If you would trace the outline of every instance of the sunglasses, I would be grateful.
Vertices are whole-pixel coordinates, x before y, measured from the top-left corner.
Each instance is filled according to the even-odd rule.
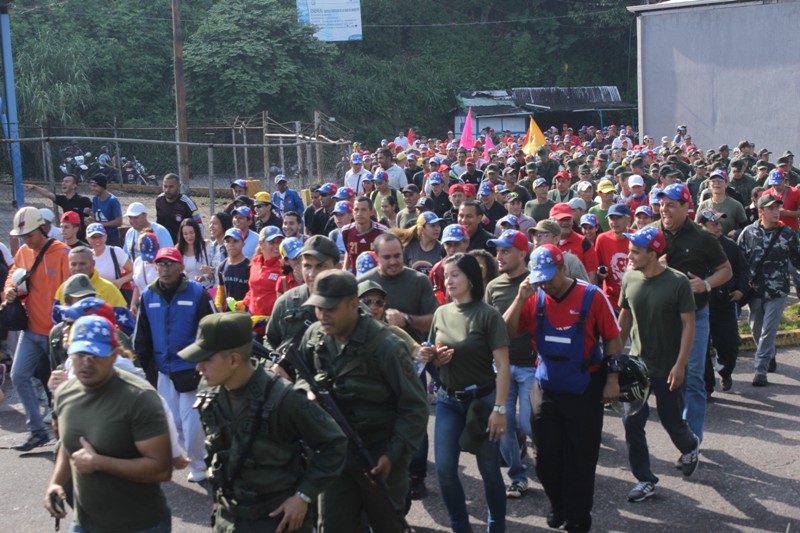
[[[365,305],[370,306],[374,305],[378,307],[384,307],[385,305],[385,300],[381,299],[379,299],[365,298],[361,300]]]

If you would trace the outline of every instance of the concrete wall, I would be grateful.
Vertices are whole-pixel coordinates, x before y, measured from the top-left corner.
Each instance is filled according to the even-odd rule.
[[[638,20],[639,58],[639,114],[642,134],[674,137],[677,124],[686,124],[695,144],[705,150],[726,143],[733,147],[741,140],[747,139],[756,144],[756,150],[765,147],[773,151],[772,162],[787,149],[800,153],[800,4],[799,0],[774,0],[770,3],[750,2],[719,6],[701,6],[640,13]]]

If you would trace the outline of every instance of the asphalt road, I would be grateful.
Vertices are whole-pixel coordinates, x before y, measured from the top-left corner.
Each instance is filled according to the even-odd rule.
[[[781,349],[778,356],[778,372],[770,375],[771,385],[763,389],[751,387],[752,355],[742,355],[734,379],[734,388],[728,393],[717,392],[708,407],[706,433],[699,470],[688,480],[673,466],[679,454],[657,421],[654,408],[648,428],[653,470],[660,477],[655,496],[641,503],[627,503],[626,495],[635,482],[627,465],[623,429],[618,415],[607,410],[597,478],[594,514],[595,531],[646,532],[702,532],[753,531],[790,532],[800,529],[800,349]],[[0,466],[2,490],[0,532],[53,532],[53,522],[42,507],[43,493],[52,470],[52,445],[23,455],[9,448],[23,436],[24,418],[10,382],[3,386],[8,399],[0,405]],[[188,483],[184,472],[176,472],[172,482],[163,485],[173,512],[173,530],[179,532],[207,531],[210,500],[205,486]],[[522,499],[508,502],[508,532],[547,531],[544,518],[549,506],[530,466],[531,488]],[[434,478],[431,445],[427,498],[413,505],[408,519],[417,532],[449,531],[447,515]],[[482,487],[473,457],[462,453],[462,474],[474,531],[484,530],[486,513]],[[429,424],[431,435],[435,417],[431,416]]]

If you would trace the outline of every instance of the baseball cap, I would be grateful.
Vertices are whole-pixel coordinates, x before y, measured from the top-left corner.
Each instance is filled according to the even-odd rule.
[[[288,181],[286,176],[282,174],[278,174],[274,179],[274,183],[285,182],[287,182]]]
[[[466,192],[463,185],[459,184],[454,184],[450,186],[448,193],[450,195],[457,193],[466,194]]]
[[[344,298],[353,297],[357,297],[358,293],[358,288],[356,279],[351,273],[336,269],[321,272],[315,279],[313,294],[302,304],[305,305],[327,309],[331,309],[337,306]]]
[[[373,177],[373,181],[378,182],[388,182],[389,178],[389,177],[386,171],[382,169],[378,169],[375,173]]]
[[[781,204],[784,202],[780,199],[771,194],[765,194],[760,197],[757,203],[758,209],[762,209],[770,206],[776,203]]]
[[[443,220],[437,216],[435,212],[431,211],[426,211],[418,216],[416,224],[419,227],[423,226],[427,224],[433,224],[438,223]]]
[[[340,252],[336,244],[328,237],[321,235],[314,235],[305,242],[299,255],[311,255],[322,262],[332,259],[334,263],[338,263],[340,259]]]
[[[139,216],[143,214],[147,214],[148,210],[144,204],[140,202],[132,202],[128,207],[125,212],[125,216],[130,216],[134,217]]]
[[[232,238],[238,241],[243,241],[244,239],[241,231],[237,228],[230,228],[225,232],[223,240],[227,238]]]
[[[571,199],[568,203],[569,206],[573,209],[577,209],[586,210],[586,205],[585,201],[581,198],[575,198]]]
[[[717,169],[712,172],[709,177],[710,180],[715,178],[720,179],[727,183],[728,179],[727,173],[725,171],[721,169]]]
[[[508,214],[497,221],[497,225],[508,224],[514,226],[519,227],[519,218],[512,214]]]
[[[283,240],[280,245],[280,253],[283,259],[295,259],[299,255],[303,245],[302,239],[295,237],[291,237]]]
[[[80,218],[79,214],[73,211],[66,211],[62,216],[60,222],[62,223],[66,223],[74,225],[80,225]]]
[[[469,239],[467,232],[464,226],[457,224],[452,224],[444,228],[442,234],[441,243],[450,242],[460,242]]]
[[[561,220],[567,218],[572,218],[573,212],[572,208],[569,204],[561,202],[554,205],[551,209],[549,214],[550,218],[554,218],[556,220]]]
[[[758,151],[758,156],[768,155],[773,153],[769,150],[765,148],[762,148],[762,149]]]
[[[170,261],[179,263],[183,263],[183,258],[181,253],[174,247],[167,247],[163,248],[160,248],[155,258],[155,262],[158,262],[160,260]]]
[[[475,197],[477,193],[477,190],[474,184],[468,183],[463,185],[464,193],[469,197]]]
[[[254,198],[255,202],[253,203],[272,203],[271,198],[271,194],[268,192],[262,191],[255,194]]]
[[[351,154],[350,158],[350,162],[354,164],[363,164],[363,159],[361,154],[356,152],[356,153]]]
[[[556,173],[554,179],[571,180],[569,173],[566,171],[563,170]]]
[[[589,213],[583,215],[580,220],[580,226],[587,225],[594,227],[598,227],[599,223],[596,215]]]
[[[587,190],[590,190],[593,186],[593,184],[589,181],[582,181],[577,185],[577,189],[579,192],[583,192]]]
[[[537,178],[534,182],[534,188],[542,187],[543,186],[548,186],[547,180],[544,178]]]
[[[245,195],[240,195],[234,198],[234,203],[242,204],[248,207],[253,207],[254,203],[253,199]]]
[[[366,280],[368,281],[363,281],[358,284],[358,296],[362,297],[366,294],[372,291],[377,291],[381,293],[385,296],[388,295],[386,291],[380,284],[376,282],[371,280]]]
[[[284,236],[282,232],[279,227],[273,226],[266,226],[260,231],[259,238],[259,242],[265,241],[270,242],[276,238],[283,238]]]
[[[39,211],[43,219],[48,222],[52,224],[55,220],[55,214],[51,209],[47,208],[39,208]]]
[[[695,221],[699,223],[712,222],[716,221],[722,218],[727,218],[727,214],[718,212],[712,209],[702,209],[696,217]]]
[[[337,192],[338,188],[336,184],[329,182],[323,184],[319,189],[319,194],[329,195],[333,195]]]
[[[96,296],[97,293],[91,282],[90,278],[85,274],[80,273],[71,275],[66,281],[62,292],[64,297],[75,297]]]
[[[377,256],[375,252],[370,250],[371,251],[365,251],[360,254],[359,255],[356,260],[356,273],[359,277],[377,266]]]
[[[528,163],[525,165],[525,169],[528,170],[537,170],[537,166],[536,163]]]
[[[561,251],[556,247],[550,244],[545,244],[535,249],[531,256],[529,264],[529,269],[531,273],[529,277],[530,283],[541,283],[549,281],[554,277],[559,265],[563,264],[563,256]]]
[[[561,229],[558,223],[555,221],[547,219],[539,221],[536,226],[529,229],[528,233],[534,234],[539,231],[552,234],[558,238],[561,234]]]
[[[138,247],[143,261],[149,262],[154,261],[157,253],[160,248],[160,244],[157,238],[153,233],[144,232],[140,234],[138,241]]]
[[[333,210],[333,214],[345,214],[354,212],[353,211],[352,203],[346,200],[342,200],[337,202]]]
[[[510,228],[502,233],[499,238],[487,240],[488,244],[500,248],[516,248],[526,253],[529,251],[529,242],[525,235],[521,232]]]
[[[782,170],[776,168],[770,171],[767,179],[766,184],[771,186],[776,185],[783,183],[784,179],[784,174]]]
[[[656,196],[660,199],[666,196],[672,200],[681,201],[685,203],[689,203],[691,198],[689,190],[683,183],[673,183],[668,186],[662,191],[657,191]]]
[[[510,192],[505,198],[504,203],[510,203],[516,201],[522,202],[522,200],[518,193],[514,192]]]
[[[662,232],[656,228],[651,226],[646,226],[633,233],[624,233],[625,237],[629,239],[631,243],[639,247],[648,248],[659,253],[664,251],[666,244],[665,238]]]
[[[333,196],[333,197],[340,200],[349,200],[355,197],[355,192],[349,187],[340,187]]]
[[[245,180],[243,179],[239,179],[232,181],[230,186],[232,189],[232,187],[236,186],[247,189],[247,184]]]
[[[437,172],[433,172],[429,174],[428,179],[429,183],[433,185],[434,184],[442,184],[443,182],[441,175]],[[459,186],[460,185],[456,184],[450,187],[452,192],[453,187]]]
[[[187,361],[194,363],[202,362],[220,351],[229,350],[248,346],[252,341],[252,319],[248,313],[229,312],[225,313],[216,313],[205,316],[199,322],[195,341],[178,352],[178,356]]]
[[[499,171],[499,166],[495,164],[490,164],[485,168],[486,173],[493,172],[498,173]]]
[[[629,187],[636,186],[644,186],[644,182],[642,177],[638,175],[632,175],[628,180],[628,185]]]
[[[234,209],[232,214],[235,215],[239,215],[248,219],[250,219],[252,213],[249,207],[245,206],[239,206]]]
[[[485,181],[480,184],[480,186],[478,190],[478,194],[482,196],[489,196],[493,191],[494,193],[494,188],[493,184],[489,181]]]
[[[465,162],[468,166],[470,164],[474,165],[475,164],[475,160],[474,157],[467,157],[465,161]]]
[[[630,216],[630,211],[629,207],[624,204],[618,203],[610,206],[607,213],[607,218],[611,216]]]
[[[643,205],[641,206],[640,206],[636,209],[634,214],[637,215],[641,213],[645,213],[648,217],[652,218],[654,215],[652,210],[649,206]]]
[[[446,148],[447,150],[456,149],[456,145],[453,143],[448,143],[446,146]]]
[[[410,184],[405,186],[402,190],[402,194],[408,193],[412,193],[417,194],[420,192],[419,189],[416,184]]]
[[[502,184],[498,184],[495,188],[495,192],[498,194],[506,194],[510,191],[509,190],[506,186]]]
[[[598,192],[603,193],[614,192],[615,188],[611,180],[605,179],[601,179],[598,185],[597,190]]]
[[[70,331],[70,343],[67,352],[69,356],[78,353],[88,353],[97,357],[108,357],[117,345],[116,330],[113,324],[105,317],[94,315],[89,315],[78,318],[73,325]]]
[[[91,237],[97,235],[107,235],[107,231],[103,225],[99,223],[91,223],[86,229],[86,233],[87,237]]]

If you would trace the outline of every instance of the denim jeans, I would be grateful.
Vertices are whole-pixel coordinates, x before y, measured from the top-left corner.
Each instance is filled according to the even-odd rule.
[[[662,425],[667,432],[676,448],[683,454],[689,452],[695,448],[697,440],[681,415],[684,405],[684,391],[683,387],[670,392],[666,377],[651,378],[650,393],[656,397],[657,411]],[[629,463],[634,477],[641,482],[648,481],[657,484],[658,478],[651,472],[650,459],[645,430],[645,426],[649,417],[649,407],[646,401],[642,408],[634,415],[623,418]]]
[[[41,433],[46,431],[42,416],[38,397],[32,379],[43,362],[49,364],[48,356],[49,352],[48,337],[35,333],[28,328],[20,334],[11,371],[11,378],[25,410],[27,427],[31,433]],[[46,387],[46,381],[42,384]]]
[[[750,314],[749,321],[754,341],[756,342],[756,352],[754,358],[755,374],[766,376],[770,360],[776,357],[775,341],[779,323],[787,301],[787,297],[771,299],[753,298],[750,302]]]
[[[458,476],[458,468],[460,453],[459,438],[464,428],[470,401],[462,402],[448,396],[441,388],[437,397],[434,439],[435,466],[441,494],[448,511],[453,532],[462,533],[471,531],[463,487]],[[483,481],[485,496],[488,508],[488,532],[501,533],[505,531],[506,500],[505,487],[500,467],[498,443],[486,439],[476,455],[477,464]],[[495,392],[478,400],[494,406]]]
[[[530,391],[535,378],[535,367],[525,367],[510,365],[511,381],[506,406],[506,431],[500,442],[500,453],[508,466],[508,476],[512,482],[522,482],[527,480],[527,466],[521,461],[518,435],[520,431],[527,436],[532,436],[530,421],[531,413]],[[517,414],[517,403],[519,399],[519,411]]]
[[[703,437],[704,421],[707,402],[707,397],[704,378],[706,357],[710,332],[709,315],[709,308],[707,306],[696,311],[695,318],[695,337],[690,351],[686,378],[685,405],[683,417],[687,422],[691,430],[702,443]]]
[[[171,524],[171,513],[169,507],[165,516],[155,527],[138,531],[133,533],[169,533],[172,531]],[[73,521],[70,529],[70,533],[91,533],[93,531],[83,528],[75,522]]]

